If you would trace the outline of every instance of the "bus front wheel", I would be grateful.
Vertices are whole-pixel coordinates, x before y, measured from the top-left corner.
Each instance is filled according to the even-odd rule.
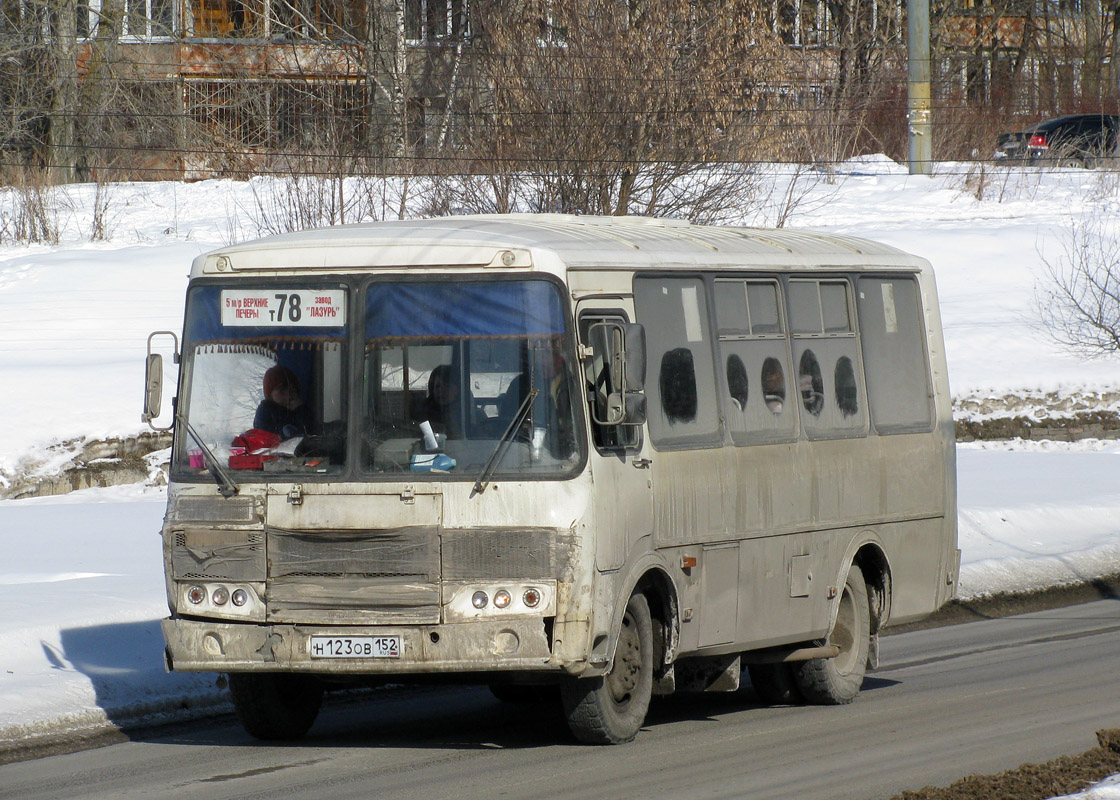
[[[835,658],[806,660],[794,668],[794,677],[803,697],[810,703],[833,705],[850,703],[858,695],[865,675],[870,638],[871,625],[867,589],[861,570],[853,564],[848,574],[840,601],[835,623],[828,639],[828,643],[839,647],[840,652]]]
[[[271,673],[235,673],[229,675],[229,689],[236,713],[246,731],[256,738],[264,740],[281,740],[301,738],[313,725],[321,706],[324,692],[321,682],[309,676]]]
[[[579,741],[594,744],[614,744],[632,741],[644,723],[652,694],[653,680],[653,627],[648,603],[643,594],[634,594],[628,601],[616,647],[613,666],[606,675],[584,679],[569,678],[561,686],[561,697],[568,726]]]

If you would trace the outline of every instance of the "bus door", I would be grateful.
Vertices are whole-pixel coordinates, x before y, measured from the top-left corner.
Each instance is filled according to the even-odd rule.
[[[590,460],[595,489],[596,549],[596,566],[601,572],[621,568],[631,550],[640,539],[653,533],[653,489],[650,451],[644,425],[625,421],[621,424],[604,424],[610,417],[607,401],[623,387],[615,386],[609,364],[619,325],[626,325],[633,320],[632,300],[618,298],[599,299],[582,301],[578,307],[578,321],[581,350],[581,375],[583,379],[591,437]]]

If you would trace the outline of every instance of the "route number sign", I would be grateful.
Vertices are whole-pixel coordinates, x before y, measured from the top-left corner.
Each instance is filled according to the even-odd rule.
[[[253,289],[249,290],[223,290],[221,294],[221,317],[223,326],[290,327],[339,327],[345,325],[346,290],[338,289],[310,290],[274,289]]]

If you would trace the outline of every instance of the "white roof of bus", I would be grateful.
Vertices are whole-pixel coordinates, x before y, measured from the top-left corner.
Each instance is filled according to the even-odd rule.
[[[780,229],[698,226],[676,220],[635,217],[602,217],[550,214],[516,214],[463,216],[356,224],[277,235],[226,247],[198,257],[191,274],[213,273],[218,257],[227,257],[227,268],[235,272],[289,268],[350,269],[413,266],[441,267],[499,265],[502,252],[535,253],[533,264],[544,251],[552,254],[569,268],[641,269],[698,266],[713,268],[828,266],[881,266],[922,269],[926,261],[887,245],[847,236]],[[520,255],[512,266],[527,266]]]

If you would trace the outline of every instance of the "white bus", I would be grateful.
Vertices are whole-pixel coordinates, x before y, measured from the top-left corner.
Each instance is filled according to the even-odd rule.
[[[247,731],[262,739],[298,738],[314,723],[325,689],[433,675],[489,684],[500,698],[556,696],[577,739],[598,743],[628,742],[642,726],[652,695],[682,690],[735,690],[744,670],[763,701],[845,703],[856,697],[884,626],[924,618],[954,594],[958,574],[954,434],[934,276],[925,260],[873,242],[805,232],[695,226],[671,220],[506,214],[366,224],[276,236],[203,254],[193,264],[187,296],[164,539],[169,618],[162,622],[169,670],[228,672],[232,700]],[[145,419],[159,418],[162,365],[150,338]]]

